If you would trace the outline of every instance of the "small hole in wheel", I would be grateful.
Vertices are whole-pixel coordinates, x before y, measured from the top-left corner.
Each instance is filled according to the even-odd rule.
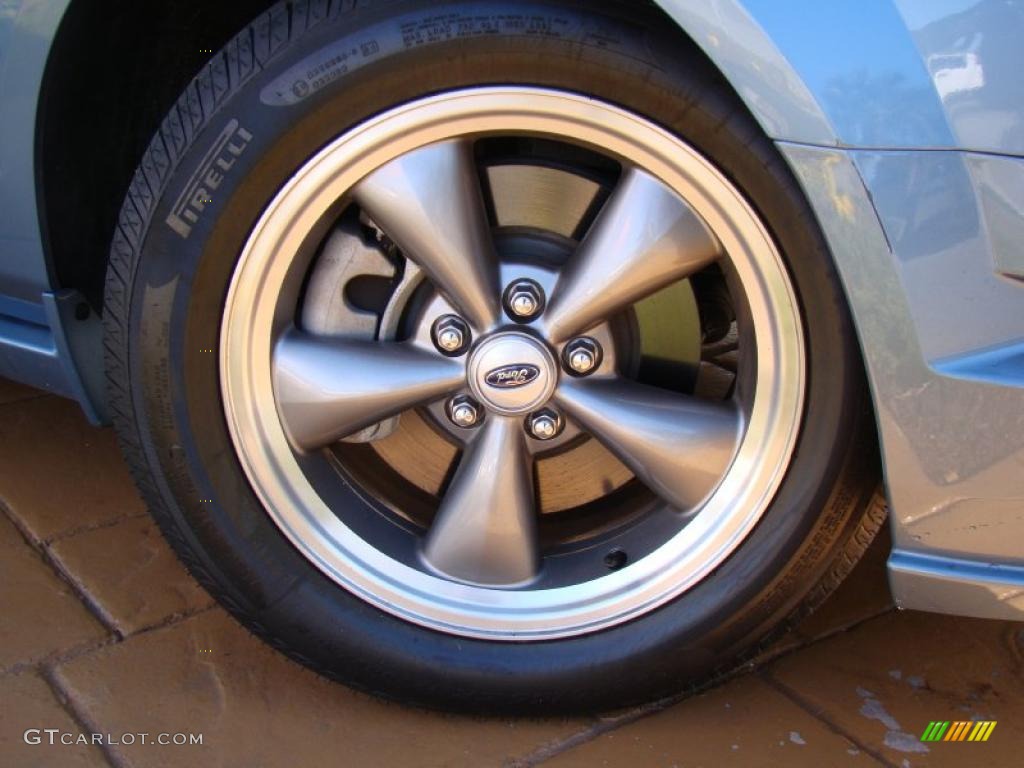
[[[614,549],[607,553],[604,558],[604,563],[608,569],[613,571],[618,570],[627,564],[628,558],[626,552],[620,549]]]

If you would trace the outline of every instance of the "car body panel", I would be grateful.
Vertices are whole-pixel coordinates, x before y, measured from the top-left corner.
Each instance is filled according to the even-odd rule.
[[[1024,528],[1024,279],[1024,159],[1024,100],[1019,40],[1024,39],[1024,3],[1019,0],[890,0],[780,3],[775,0],[657,0],[731,83],[768,136],[775,140],[809,197],[838,265],[864,352],[880,433],[894,538],[890,570],[894,592],[900,605],[976,615],[1023,618]],[[102,367],[96,319],[76,320],[76,295],[54,284],[36,204],[36,111],[48,50],[69,0],[9,0],[0,7],[0,273],[0,373],[78,399],[94,420],[102,420]]]
[[[986,618],[1020,621],[1024,610],[1024,568],[974,560],[967,560],[896,550],[889,559],[890,580],[898,586],[901,604],[918,609]]]
[[[1020,78],[1021,58],[1021,41],[1024,34],[1024,3],[1012,0],[897,0],[897,5],[911,33],[920,57],[929,73],[943,106],[957,148],[1005,154],[1024,154],[1024,79]]]
[[[1005,156],[1024,153],[1024,83],[1019,76],[1024,25],[1024,4],[1013,0],[909,0],[823,3],[764,0],[663,0],[662,4],[729,79],[768,135],[776,140],[805,189],[836,259],[858,330],[872,388],[890,507],[894,546],[889,572],[895,599],[900,606],[1024,620],[1024,513],[1024,281],[1024,238],[1024,160]]]
[[[101,369],[98,376],[95,365],[87,365],[84,375],[76,361],[86,361],[97,356],[71,351],[79,348],[78,330],[83,332],[81,339],[96,344],[98,321],[94,316],[79,323],[64,321],[75,314],[65,309],[77,302],[74,292],[58,290],[45,252],[37,204],[35,157],[36,117],[44,72],[52,41],[69,0],[17,0],[0,4],[0,154],[0,374],[79,401],[92,422],[102,421],[102,402],[93,393],[100,391]],[[68,331],[77,336],[73,346]]]
[[[954,332],[951,341],[933,339],[928,322],[984,324],[986,294],[999,279],[988,256],[990,237],[984,231],[971,175],[965,170],[950,194],[940,193],[927,217],[913,218],[923,209],[919,198],[900,198],[909,182],[905,174],[877,172],[888,164],[924,163],[928,168],[918,177],[925,186],[934,184],[934,173],[950,173],[949,167],[969,167],[971,155],[957,152],[913,153],[831,149],[781,144],[781,148],[808,195],[832,249],[854,313],[871,385],[880,436],[893,534],[890,579],[898,605],[974,615],[1024,618],[1014,587],[1024,590],[1022,547],[1024,531],[1024,376],[1006,370],[999,384],[980,376],[953,374],[937,365],[936,354],[956,347],[966,357],[975,356],[970,336]],[[926,296],[906,288],[908,280],[928,279],[928,268],[918,260],[937,259],[945,281],[953,281],[964,290],[949,306],[949,317],[938,320]],[[1019,324],[1024,316],[1024,285],[1007,284]],[[940,249],[934,247],[932,231],[946,215],[954,219]],[[942,590],[942,584],[967,578],[981,590]],[[979,332],[979,346],[1008,331],[996,326]],[[985,607],[962,597],[983,594]],[[991,586],[981,577],[990,574]]]
[[[674,18],[725,75],[771,138],[823,146],[899,149],[956,149],[1024,155],[1024,82],[1019,78],[1020,60],[1019,42],[1024,34],[1024,3],[1014,0],[888,0],[830,2],[759,0],[659,0],[659,4]]]
[[[50,45],[68,0],[21,0],[0,5],[0,102],[3,106],[3,117],[0,121],[0,261],[0,284],[4,295],[36,305],[33,322],[46,323],[41,306],[40,292],[51,288],[52,282],[42,244],[36,203],[34,158],[37,104]]]
[[[922,353],[929,364],[940,366],[988,350],[1020,344],[1024,330],[1024,283],[1011,278],[1022,241],[1012,239],[1024,226],[1024,159],[950,151],[856,151],[852,155],[881,219],[908,304]],[[999,184],[1013,178],[1017,184]]]

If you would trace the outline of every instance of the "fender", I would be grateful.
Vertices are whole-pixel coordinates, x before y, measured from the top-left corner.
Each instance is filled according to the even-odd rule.
[[[1024,12],[1010,4],[991,0],[881,0],[832,2],[757,0],[656,0],[726,76],[764,130],[772,139],[818,146],[889,149],[955,149],[1024,156],[1024,81],[1011,74],[1019,71],[1019,41],[1024,33]]]
[[[876,0],[867,3],[754,0],[659,0],[661,4],[726,76],[767,134],[772,137],[805,190],[833,253],[854,319],[868,373],[883,456],[894,547],[889,563],[890,581],[898,606],[986,617],[1024,620],[1024,519],[1013,512],[1024,507],[1024,487],[1018,470],[1024,461],[1024,267],[1017,243],[1024,228],[1024,158],[1024,82],[1012,82],[1002,73],[1019,71],[1019,41],[1024,35],[1024,13],[1008,4],[986,0]]]

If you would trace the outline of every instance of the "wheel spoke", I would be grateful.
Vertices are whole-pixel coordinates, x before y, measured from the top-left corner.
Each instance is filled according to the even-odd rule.
[[[623,379],[564,380],[554,396],[570,414],[623,461],[649,488],[682,511],[694,508],[711,492],[727,469],[738,445],[741,423],[740,410],[730,401],[709,401],[674,393]]]
[[[464,581],[495,585],[509,585],[525,581],[537,574],[538,562],[532,460],[527,452],[522,424],[518,419],[490,416],[481,428],[481,432],[467,447],[426,540],[423,557],[437,570]]]
[[[374,222],[414,261],[428,274],[438,288],[479,331],[491,328],[498,319],[498,288],[497,263],[470,142],[453,140],[434,144],[402,156],[372,173],[355,187],[355,198]]]
[[[273,360],[275,393],[280,415],[294,444],[304,451],[324,446],[413,406],[449,394],[464,385],[464,368],[461,362],[429,353],[406,344],[318,337],[292,330],[283,336],[276,346]]]
[[[719,242],[685,203],[658,180],[644,172],[634,168],[627,171],[582,243],[563,269],[545,316],[545,322],[550,342],[558,343],[582,332],[627,306],[708,265],[721,255]]]

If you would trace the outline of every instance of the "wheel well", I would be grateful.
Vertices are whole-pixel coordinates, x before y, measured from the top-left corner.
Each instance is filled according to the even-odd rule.
[[[101,3],[72,0],[61,23],[51,49],[41,89],[37,123],[36,161],[38,200],[44,245],[61,288],[77,288],[97,310],[101,307],[109,243],[127,187],[149,141],[167,110],[206,60],[257,14],[272,4],[272,0],[250,0],[223,3],[200,0],[163,0],[158,3],[117,0]]]
[[[76,288],[98,312],[102,310],[103,290],[110,241],[128,184],[162,118],[194,75],[233,35],[276,0],[241,0],[223,3],[200,0],[163,0],[158,3],[141,3],[136,0],[110,0],[100,3],[72,0],[53,41],[42,84],[37,120],[36,162],[38,206],[44,247],[60,288]],[[681,29],[681,56],[691,57],[718,74],[703,53]],[[583,0],[598,6],[616,0]],[[666,25],[675,29],[675,23],[665,16]]]

